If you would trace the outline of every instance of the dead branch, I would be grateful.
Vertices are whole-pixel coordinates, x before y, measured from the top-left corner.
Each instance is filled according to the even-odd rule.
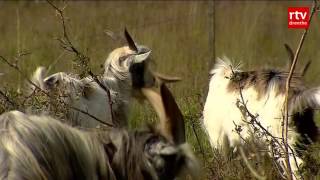
[[[90,60],[90,58],[82,53],[74,46],[69,37],[69,35],[67,31],[64,13],[64,9],[66,8],[66,5],[61,9],[55,5],[49,0],[45,0],[58,12],[56,13],[60,16],[61,24],[63,31],[63,38],[58,39],[58,40],[63,48],[68,51],[73,52],[80,61],[85,63],[85,65],[83,65],[87,68],[85,70],[88,75],[91,76],[96,83],[106,92],[109,99],[109,102],[108,102],[111,114],[111,118],[112,122],[116,125],[114,118],[114,115],[112,105],[111,94],[109,89],[98,79],[97,75],[93,74],[89,67],[88,69],[87,67],[90,66],[86,63]]]
[[[41,91],[48,96],[50,95],[45,91],[43,90],[29,79],[30,78],[26,78],[29,77],[22,71],[21,70],[18,66],[17,64],[14,64],[7,60],[7,59],[0,55],[0,60],[15,70],[27,80],[27,82],[34,86],[35,88]]]
[[[0,90],[0,94],[4,99],[5,101],[9,103],[13,106],[15,107],[19,107],[19,105],[10,99],[6,94],[6,93]]]
[[[292,175],[293,175],[289,158],[288,137],[289,116],[289,104],[288,100],[290,84],[292,77],[293,73],[295,69],[302,46],[309,29],[309,27],[304,30],[304,31],[302,35],[298,46],[295,53],[293,60],[286,83],[285,95],[284,110],[284,115],[283,122],[282,135],[283,143],[285,147],[285,152],[287,169],[289,180],[293,179]],[[312,18],[314,14],[318,8],[316,0],[314,0],[309,20],[309,26],[310,26]]]
[[[31,95],[25,97],[25,98],[20,105],[11,100],[4,92],[0,91],[0,95],[4,98],[6,102],[8,102],[16,108],[18,108],[21,104],[23,105],[26,101],[28,99],[35,94],[35,91],[38,90],[43,93],[48,97],[51,98],[51,96],[46,91],[42,89],[37,85],[31,81],[25,73],[24,74],[16,63],[14,64],[2,56],[0,56],[0,60],[1,60],[10,67],[12,68],[23,76],[25,80],[36,88],[31,94]],[[109,124],[100,120],[94,116],[90,114],[89,113],[76,108],[73,108],[73,109],[89,116],[101,123],[108,126],[113,126]],[[64,104],[62,105],[68,105],[64,102],[62,101],[60,102]],[[24,53],[23,55],[25,55]],[[59,98],[61,98],[60,96]]]
[[[245,100],[243,96],[242,90],[243,88],[239,81],[238,86],[240,98],[237,103],[237,106],[243,115],[244,117],[243,122],[244,122],[252,127],[255,131],[260,133],[259,136],[266,139],[271,139],[269,144],[271,148],[271,153],[273,157],[274,160],[276,156],[282,157],[282,155],[285,151],[285,149],[282,144],[282,138],[278,137],[276,137],[265,128],[257,119],[258,115],[253,115],[247,106],[247,102]],[[246,141],[240,134],[242,130],[240,126],[234,123],[236,132],[245,143]],[[258,175],[254,169],[249,164],[245,163],[254,176]],[[284,177],[280,170],[276,161],[273,161],[281,177]],[[234,78],[236,75],[234,71],[233,72],[233,67],[230,67],[232,71],[232,75],[231,75],[230,79],[236,79]],[[247,117],[249,117],[249,121],[248,122]],[[296,161],[296,158],[293,159]]]
[[[87,112],[88,111],[84,111],[75,107],[70,107],[70,108],[75,110],[88,116],[92,118],[100,123],[110,127],[114,127],[114,125],[112,124],[110,124],[101,120]]]

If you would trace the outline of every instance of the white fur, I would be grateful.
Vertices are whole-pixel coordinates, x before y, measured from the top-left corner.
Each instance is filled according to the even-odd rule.
[[[101,82],[110,92],[111,96],[111,100],[110,100],[106,91],[97,83],[91,78],[87,77],[83,79],[62,72],[56,73],[44,79],[45,70],[43,67],[39,67],[35,72],[32,79],[34,83],[44,90],[50,91],[50,79],[55,79],[52,84],[55,84],[55,81],[59,81],[58,85],[59,89],[63,89],[70,98],[65,98],[65,102],[72,107],[88,113],[96,118],[109,124],[124,126],[127,126],[127,116],[129,112],[129,106],[135,91],[132,86],[131,81],[131,75],[129,71],[130,66],[135,63],[135,56],[128,56],[126,59],[120,60],[120,57],[134,54],[135,53],[126,46],[113,50],[109,55],[105,63],[105,71],[103,77],[101,77]],[[92,128],[102,124],[86,114],[71,108],[71,118],[79,123],[80,126]],[[89,87],[90,91],[90,96],[86,97],[82,94],[85,87]],[[112,110],[114,113],[114,119],[112,120],[111,116],[110,101],[112,101]]]
[[[229,140],[230,146],[234,146],[242,143],[240,137],[235,131],[235,127],[234,123],[242,126],[243,129],[241,135],[246,138],[250,135],[249,131],[252,131],[243,120],[243,116],[240,110],[236,105],[237,101],[241,99],[239,91],[229,92],[227,91],[227,87],[230,81],[229,77],[231,77],[233,71],[235,72],[240,70],[236,68],[232,69],[233,66],[228,58],[224,57],[223,59],[219,59],[211,73],[213,75],[210,81],[208,94],[204,108],[203,114],[204,118],[204,126],[209,136],[212,147],[217,148],[223,148],[225,137]],[[261,124],[264,127],[276,137],[282,137],[282,128],[281,124],[282,118],[282,111],[285,98],[283,94],[276,95],[275,90],[276,84],[271,83],[265,96],[258,99],[258,94],[255,89],[251,87],[242,90],[243,97],[249,111],[254,115],[258,114],[259,115],[257,119]],[[295,141],[297,134],[294,130],[290,128],[288,137],[289,145],[292,146]],[[316,91],[319,92],[314,95],[315,101],[320,102],[320,91]],[[294,171],[297,168],[292,157],[290,158]],[[298,157],[298,166],[302,162]],[[292,107],[291,110],[296,109]]]
[[[100,120],[109,124],[113,124],[111,117],[111,112],[109,102],[111,101],[108,96],[104,89],[101,88],[93,79],[89,78],[84,78],[86,79],[82,79],[82,84],[85,80],[87,82],[83,83],[87,86],[90,86],[92,93],[90,93],[90,97],[89,98],[85,98],[85,97],[81,95],[77,96],[73,99],[73,106],[84,111]],[[77,120],[80,124],[80,126],[85,127],[95,127],[100,124],[100,123],[91,117],[80,112],[76,110],[72,110],[72,117],[77,118]],[[115,94],[116,93],[112,92],[110,96],[115,98]],[[113,107],[117,107],[114,104]]]
[[[33,82],[37,85],[43,90],[50,92],[52,87],[48,85],[50,80],[54,79],[53,85],[57,86],[56,88],[61,91],[63,95],[67,95],[67,97],[62,97],[65,103],[70,106],[70,112],[69,117],[78,125],[85,127],[95,127],[100,124],[100,123],[93,118],[86,114],[79,111],[80,110],[84,111],[98,119],[109,124],[112,124],[111,118],[110,116],[109,99],[107,94],[93,79],[88,77],[83,79],[81,79],[75,76],[61,72],[53,74],[46,78],[40,79],[44,77],[39,74],[44,74],[45,68],[40,66],[35,72],[33,78]],[[83,94],[85,87],[89,87],[90,91],[90,96],[86,98]],[[114,93],[111,95],[115,97]]]

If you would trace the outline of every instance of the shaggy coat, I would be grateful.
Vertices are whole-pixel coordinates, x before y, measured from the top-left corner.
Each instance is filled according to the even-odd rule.
[[[21,179],[31,180],[56,179],[80,179],[97,180],[101,179],[110,180],[122,180],[126,179],[137,180],[167,180],[174,179],[184,170],[191,172],[196,169],[196,162],[189,148],[186,144],[180,145],[175,145],[169,142],[162,136],[152,129],[140,131],[129,131],[118,129],[100,132],[84,132],[69,126],[47,116],[41,116],[29,115],[16,111],[11,111],[0,116],[0,179],[20,180]]]
[[[277,70],[243,71],[237,66],[232,65],[227,57],[217,61],[214,68],[211,72],[212,75],[209,86],[209,90],[203,113],[204,119],[204,126],[210,138],[211,145],[216,148],[224,148],[226,145],[235,146],[241,142],[240,136],[235,132],[235,124],[240,125],[242,129],[241,134],[243,138],[248,138],[253,131],[244,120],[249,121],[243,114],[237,105],[241,99],[240,94],[240,86],[244,101],[251,114],[258,115],[257,119],[261,124],[265,128],[276,137],[282,137],[282,128],[281,124],[283,116],[283,108],[285,96],[285,85],[288,74],[289,73]],[[315,124],[313,114],[313,109],[318,108],[320,104],[320,88],[314,88],[310,89],[305,87],[299,74],[294,74],[290,85],[289,100],[289,132],[288,137],[289,145],[295,148],[297,152],[302,148],[301,144],[308,144],[312,141],[316,141],[318,137],[318,130]],[[301,164],[301,160],[298,157],[298,164]],[[292,156],[291,158],[292,164],[294,164]]]
[[[111,52],[106,60],[104,65],[105,71],[103,75],[100,79],[101,83],[109,90],[111,96],[111,100],[106,91],[97,83],[93,79],[89,77],[81,79],[77,76],[61,72],[45,77],[45,68],[39,67],[35,72],[32,79],[33,83],[43,90],[49,92],[54,90],[58,90],[63,98],[65,103],[71,107],[69,113],[69,118],[79,126],[91,128],[100,125],[100,121],[116,126],[121,127],[127,126],[127,122],[130,105],[133,97],[140,99],[141,95],[139,88],[150,85],[154,79],[148,68],[148,63],[151,50],[144,46],[135,44],[128,33],[125,30],[125,35],[129,45],[116,49]],[[114,118],[112,122],[110,104],[112,104],[112,110]],[[143,82],[143,84],[138,84],[134,82]],[[33,91],[35,88],[33,85],[32,87]]]

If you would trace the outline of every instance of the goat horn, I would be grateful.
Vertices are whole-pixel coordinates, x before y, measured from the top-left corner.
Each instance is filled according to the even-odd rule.
[[[289,70],[293,62],[294,56],[294,54],[291,48],[288,44],[285,43],[284,45],[286,49],[289,59],[289,63],[290,62],[288,66],[288,68]]]
[[[134,41],[128,32],[126,28],[125,27],[125,32],[124,32],[126,40],[127,40],[128,45],[130,49],[136,52],[138,52],[138,49]]]
[[[306,73],[310,66],[311,62],[311,61],[310,59],[304,67],[301,73],[302,78]]]

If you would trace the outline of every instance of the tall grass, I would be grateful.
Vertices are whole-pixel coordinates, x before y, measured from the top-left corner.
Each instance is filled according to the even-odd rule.
[[[208,71],[213,67],[208,67],[209,62],[214,60],[211,54],[208,39],[210,29],[208,11],[210,6],[209,1],[80,1],[78,2],[69,2],[65,10],[68,19],[67,24],[73,42],[79,49],[91,58],[90,66],[97,74],[102,72],[101,66],[111,50],[122,45],[107,36],[104,32],[107,29],[121,34],[125,26],[129,30],[137,42],[149,46],[152,50],[153,68],[162,73],[183,77],[183,81],[170,86],[186,119],[187,139],[193,146],[204,166],[203,178],[212,179],[252,179],[244,164],[239,161],[232,161],[222,158],[220,152],[211,149],[206,136],[202,129],[200,120],[202,109],[201,104],[205,98],[209,79]],[[214,3],[215,19],[214,25],[215,37],[214,48],[217,56],[226,55],[237,61],[241,61],[246,68],[274,66],[283,67],[289,62],[283,44],[288,42],[294,49],[303,30],[287,29],[287,6],[309,6],[310,2],[299,1],[218,1]],[[1,41],[0,46],[0,55],[7,57],[14,60],[13,56],[19,51],[32,53],[20,59],[21,69],[30,76],[37,66],[42,65],[50,68],[50,73],[61,71],[73,72],[72,56],[68,52],[64,52],[55,39],[62,35],[59,19],[52,8],[45,1],[0,1],[0,24]],[[318,42],[320,42],[320,18],[318,14],[310,28],[310,32],[303,47],[298,67],[302,67],[307,60],[313,60],[306,78],[307,83],[312,86],[319,84],[319,60],[320,54]],[[152,122],[156,120],[155,114],[147,104],[137,104],[131,112],[130,127],[138,127],[147,122]],[[6,74],[0,77],[0,88],[8,85],[14,88],[23,85],[23,78],[19,78],[18,74],[4,64],[0,64],[0,72]],[[270,163],[267,158],[255,163],[261,164],[269,178],[275,177]],[[199,138],[198,140],[195,135],[195,131]],[[64,4],[55,2],[60,6]]]

